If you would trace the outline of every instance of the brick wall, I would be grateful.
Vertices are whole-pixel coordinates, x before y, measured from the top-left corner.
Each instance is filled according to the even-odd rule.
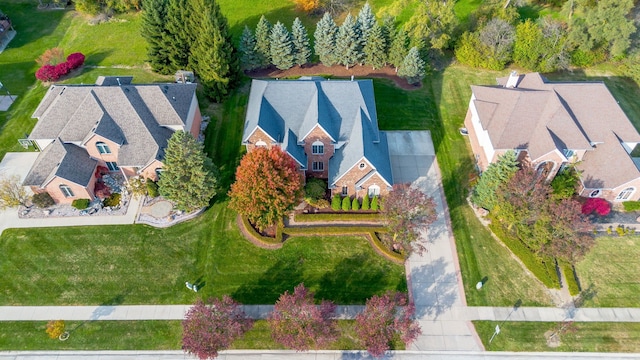
[[[88,154],[93,158],[98,160],[100,166],[106,167],[106,162],[117,162],[118,157],[119,145],[109,140],[97,135],[93,135],[85,144],[85,147]],[[104,142],[108,146],[111,153],[109,154],[100,154],[96,146],[97,142]]]
[[[263,131],[259,128],[254,131],[254,132],[248,139],[246,146],[247,150],[247,152],[250,152],[254,150],[256,146],[255,144],[260,141],[264,142],[266,143],[268,148],[272,148],[270,147],[273,146],[271,138]]]
[[[77,184],[68,181],[59,177],[55,177],[50,183],[45,186],[44,190],[48,192],[55,202],[59,204],[71,204],[76,199],[87,199],[94,200],[93,190],[96,180],[95,176],[92,176],[88,186],[86,188]],[[70,187],[74,195],[73,197],[65,197],[59,186],[63,184]]]
[[[347,173],[336,182],[335,186],[332,190],[332,195],[342,194],[342,187],[347,186],[349,196],[354,196],[363,197],[369,186],[374,185],[380,186],[381,194],[382,195],[388,194],[387,186],[379,175],[376,174],[366,181],[363,185],[363,189],[359,190],[356,189],[355,184],[370,172],[373,168],[369,162],[363,159],[355,164]],[[364,163],[364,167],[359,166]]]
[[[328,178],[329,159],[334,155],[334,146],[328,135],[320,127],[316,126],[304,140],[304,149],[307,156],[308,163],[307,166],[309,176],[325,179]],[[320,141],[324,146],[324,153],[321,155],[314,155],[312,152],[312,147],[314,143]],[[323,162],[324,166],[324,171],[313,171],[313,162]]]

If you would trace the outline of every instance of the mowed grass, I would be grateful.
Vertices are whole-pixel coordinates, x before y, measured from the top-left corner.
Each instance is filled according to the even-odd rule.
[[[605,236],[597,239],[596,246],[589,252],[585,258],[576,265],[577,272],[582,288],[594,291],[594,296],[584,302],[584,306],[595,307],[640,307],[640,254],[640,236],[612,237]]]
[[[290,238],[281,250],[265,250],[256,247],[242,237],[235,223],[236,214],[227,208],[227,203],[218,203],[198,219],[163,230],[141,225],[54,228],[12,229],[5,231],[0,239],[0,304],[8,305],[189,304],[199,297],[220,296],[227,293],[243,304],[273,304],[283,292],[303,282],[321,298],[332,300],[340,304],[363,304],[370,296],[390,290],[406,291],[406,281],[403,267],[387,261],[375,253],[367,241],[361,237],[324,237]],[[185,281],[200,283],[201,290],[196,294],[185,289]]]
[[[500,323],[501,333],[497,335],[490,344],[489,341],[498,323],[493,321],[474,321],[475,328],[486,349],[490,351],[530,351],[534,352],[545,351],[580,352],[626,352],[633,353],[640,352],[640,323],[574,323],[566,328],[565,332],[560,334],[560,345],[556,347],[549,347],[544,334],[548,331],[552,333],[557,331],[563,326],[557,323],[541,322],[512,322]]]
[[[23,321],[19,322],[2,322],[0,329],[0,350],[6,351],[13,350],[162,350],[181,350],[182,328],[181,321],[66,321],[66,330],[70,332],[70,338],[63,342],[56,339],[51,339],[45,334],[46,322],[42,321]],[[240,338],[233,342],[230,349],[253,349],[272,350],[285,348],[272,339],[270,329],[266,320],[259,320],[254,323],[253,327]],[[355,320],[339,320],[338,326],[341,336],[327,348],[331,350],[357,350],[363,348],[356,342],[355,327]],[[403,343],[396,338],[392,345],[392,349],[401,350],[405,348]]]

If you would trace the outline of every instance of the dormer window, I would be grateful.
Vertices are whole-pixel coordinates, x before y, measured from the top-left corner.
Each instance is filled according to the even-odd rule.
[[[96,147],[99,153],[102,154],[111,154],[111,151],[107,144],[103,142],[97,142],[96,145]]]
[[[564,156],[569,160],[575,155],[575,152],[573,150],[569,149],[564,149],[563,152]]]
[[[267,143],[261,140],[259,141],[257,141],[255,145],[257,146],[255,147],[265,147],[265,148],[267,147]]]
[[[318,141],[317,141],[312,144],[312,154],[315,155],[323,155],[324,153],[324,145],[322,142]]]

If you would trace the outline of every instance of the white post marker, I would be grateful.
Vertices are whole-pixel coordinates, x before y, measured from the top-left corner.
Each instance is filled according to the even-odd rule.
[[[491,343],[493,339],[494,339],[496,335],[500,333],[500,326],[498,325],[496,325],[494,334],[492,336],[490,339],[489,343]]]
[[[190,290],[193,290],[194,286],[195,285],[190,284],[187,280],[187,282],[185,282],[185,286]]]
[[[482,281],[478,282],[476,285],[476,289],[478,290],[482,289],[483,285]]]

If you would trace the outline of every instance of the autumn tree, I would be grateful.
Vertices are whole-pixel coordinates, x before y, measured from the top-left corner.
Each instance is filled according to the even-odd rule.
[[[437,217],[434,200],[418,189],[407,184],[396,184],[388,195],[383,198],[383,202],[381,208],[381,212],[384,217],[390,232],[391,236],[385,240],[387,245],[395,250],[403,252],[407,258],[413,252],[422,253],[425,249],[418,240],[421,231],[435,221]]]
[[[207,305],[200,299],[188,310],[182,323],[183,327],[183,331],[182,342],[184,351],[201,359],[212,359],[218,356],[219,351],[227,349],[235,340],[239,338],[252,327],[253,321],[247,317],[241,309],[239,304],[230,297],[225,295],[220,299],[209,299]]]
[[[340,27],[337,34],[336,39],[335,53],[337,58],[337,62],[348,69],[351,66],[356,64],[362,56],[361,35],[355,19],[351,14],[348,14],[343,23]]]
[[[301,66],[309,62],[311,57],[312,53],[310,45],[308,33],[306,29],[298,17],[297,16],[294,20],[291,33],[294,51],[294,63]]]
[[[270,55],[272,64],[281,70],[286,70],[290,68],[294,65],[295,61],[294,46],[291,37],[291,35],[287,29],[279,20],[272,29],[270,37]]]
[[[338,335],[336,321],[332,319],[335,311],[336,305],[329,301],[322,301],[319,305],[315,305],[314,294],[304,287],[304,284],[298,284],[292,293],[286,292],[280,296],[268,318],[268,322],[272,332],[272,336],[275,341],[289,348],[300,351],[323,348],[337,339]]]
[[[31,198],[28,194],[25,187],[21,183],[19,176],[15,175],[13,176],[4,176],[0,177],[0,209],[5,209],[9,207],[16,207],[21,205],[25,205],[27,201]]]
[[[356,316],[356,333],[360,342],[373,357],[381,357],[386,351],[390,349],[390,344],[397,335],[407,346],[411,343],[422,333],[418,323],[414,320],[415,308],[413,304],[408,302],[407,295],[399,292],[393,293],[389,292],[381,296],[375,295],[367,300],[365,310]]]
[[[298,201],[301,197],[303,192],[302,179],[296,168],[294,160],[275,145],[272,149],[258,148],[244,155],[236,172],[236,180],[229,193],[231,200],[229,206],[241,214],[248,217],[250,221],[260,229],[264,229],[279,222]]]
[[[169,140],[165,150],[163,171],[158,182],[160,194],[173,202],[178,210],[191,211],[207,206],[211,198],[216,194],[217,180],[217,170],[211,159],[205,155],[202,144],[197,142],[190,133],[182,131],[176,131]]]
[[[246,70],[252,70],[256,69],[260,67],[260,60],[255,50],[256,40],[253,34],[249,28],[245,26],[242,33],[240,40],[239,46],[240,58],[241,67]]]
[[[508,181],[518,170],[517,154],[513,151],[509,151],[498,157],[496,162],[490,164],[482,174],[478,182],[474,188],[471,199],[475,205],[491,211],[497,203],[496,192],[499,186]]]
[[[311,13],[315,11],[319,8],[320,4],[320,0],[293,0],[296,5],[296,8],[301,11],[308,12],[306,13]]]
[[[421,58],[420,53],[417,47],[412,47],[403,61],[398,71],[398,76],[406,78],[409,84],[418,84],[422,79],[426,73],[425,65],[426,66],[425,61]]]
[[[317,24],[314,34],[314,50],[316,55],[318,56],[321,63],[326,66],[333,66],[337,61],[335,53],[336,39],[338,28],[330,13],[327,11]]]
[[[262,15],[256,27],[255,33],[255,37],[256,41],[255,50],[259,58],[260,64],[262,66],[267,66],[271,64],[271,50],[270,39],[272,26],[270,22]]]

